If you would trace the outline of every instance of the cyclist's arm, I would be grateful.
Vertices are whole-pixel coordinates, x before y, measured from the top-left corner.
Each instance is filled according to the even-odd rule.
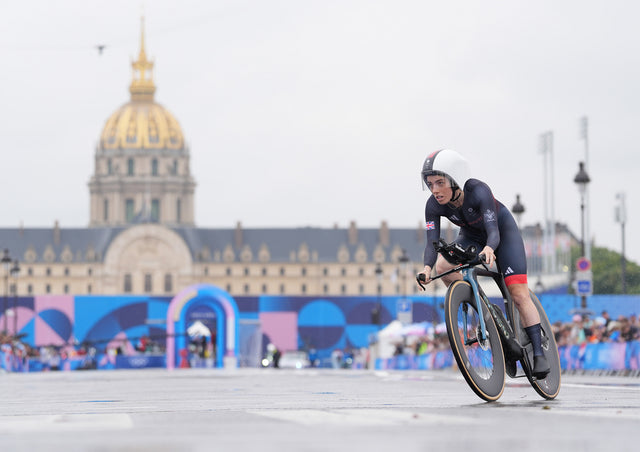
[[[440,215],[437,211],[437,207],[432,204],[436,203],[435,199],[429,198],[425,208],[426,242],[423,259],[424,265],[432,268],[436,261],[437,257],[437,253],[434,248],[433,243],[438,241],[440,237]]]
[[[498,204],[493,195],[490,188],[486,183],[481,182],[474,187],[474,197],[478,203],[481,214],[482,212],[484,228],[487,236],[486,247],[490,248],[492,254],[494,249],[495,251],[500,243],[500,236],[498,218]]]

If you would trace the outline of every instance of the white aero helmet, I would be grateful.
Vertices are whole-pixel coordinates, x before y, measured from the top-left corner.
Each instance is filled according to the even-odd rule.
[[[427,157],[423,164],[422,173],[422,182],[423,190],[429,190],[427,183],[427,176],[440,175],[445,176],[450,182],[455,195],[457,187],[462,191],[466,182],[470,177],[470,167],[468,161],[454,150],[442,149],[434,152]]]

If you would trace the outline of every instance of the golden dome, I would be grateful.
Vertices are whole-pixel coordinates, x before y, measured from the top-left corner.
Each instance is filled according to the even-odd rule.
[[[144,42],[144,21],[142,27],[140,52],[137,61],[132,62],[133,75],[130,87],[131,101],[125,104],[110,116],[103,129],[100,140],[100,149],[159,149],[182,150],[184,146],[184,137],[179,123],[170,112],[154,101],[155,86],[153,82],[153,62],[149,61],[146,56]]]
[[[170,112],[160,105],[154,102],[131,101],[121,107],[107,120],[100,139],[100,149],[165,149],[180,150],[184,148],[184,138],[179,124]]]

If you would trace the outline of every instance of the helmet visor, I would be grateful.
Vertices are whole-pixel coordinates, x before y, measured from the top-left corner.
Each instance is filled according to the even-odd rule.
[[[428,191],[433,192],[433,189],[452,188],[453,184],[451,183],[451,179],[446,175],[442,173],[434,171],[422,174],[422,185],[423,191]]]

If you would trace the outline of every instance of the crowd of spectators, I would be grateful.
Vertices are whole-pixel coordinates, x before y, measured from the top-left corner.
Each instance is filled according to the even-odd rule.
[[[571,322],[555,322],[552,326],[558,347],[595,343],[628,342],[640,340],[640,323],[637,315],[622,316],[612,319],[606,310],[598,316],[582,315],[578,314],[574,315]],[[448,337],[443,325],[442,327],[421,335],[410,335],[398,338],[394,355],[419,355],[436,352],[450,348]]]
[[[607,311],[603,311],[600,316],[594,316],[575,314],[573,317],[572,322],[568,323],[557,322],[553,324],[556,341],[559,347],[563,346],[580,345],[591,343],[620,342],[630,342],[640,339],[640,328],[637,315],[632,313],[630,316],[619,316],[615,320],[610,317]]]

